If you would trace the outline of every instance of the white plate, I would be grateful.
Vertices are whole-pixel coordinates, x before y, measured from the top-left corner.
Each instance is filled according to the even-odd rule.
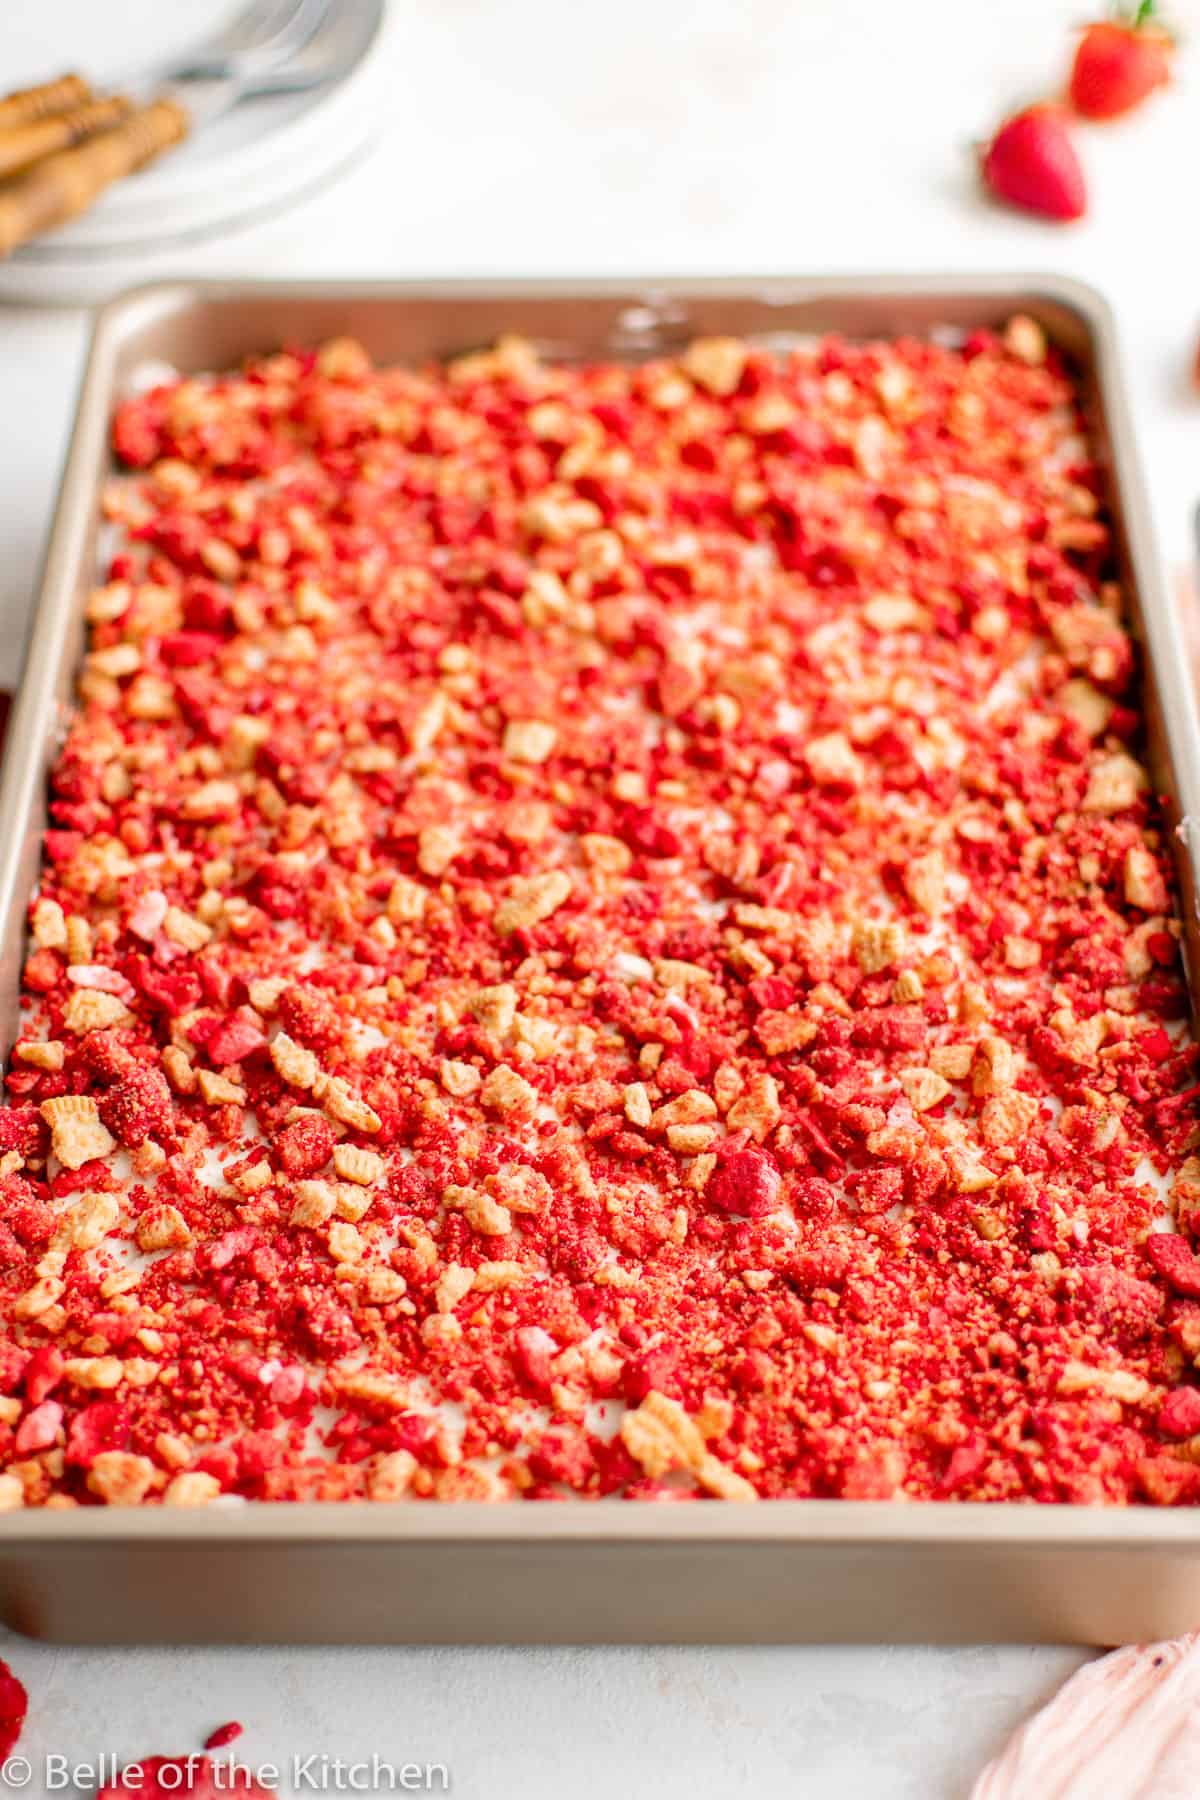
[[[374,140],[385,95],[386,42],[397,26],[397,10],[381,0],[332,0],[342,19],[349,58],[339,77],[305,92],[246,100],[146,171],[117,185],[83,218],[24,247],[0,265],[0,298],[54,301],[92,299],[158,273],[165,260],[187,248],[279,214],[352,167]],[[57,21],[56,45],[39,46],[28,16],[22,22],[23,40],[13,55],[5,53],[11,22],[0,20],[0,57],[15,86],[62,70],[62,42],[73,44],[72,64],[101,82],[189,46],[236,7],[206,5],[154,9],[157,29],[132,37],[129,28],[141,5],[120,9],[121,45],[101,55],[83,27],[111,9],[89,6],[78,17],[79,29],[65,34],[63,14],[77,9],[52,0],[47,12]]]

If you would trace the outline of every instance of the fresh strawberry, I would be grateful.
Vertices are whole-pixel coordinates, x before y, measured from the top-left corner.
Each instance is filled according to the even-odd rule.
[[[1086,191],[1082,168],[1070,137],[1063,109],[1049,104],[1037,104],[1012,115],[1002,124],[983,155],[982,170],[985,183],[998,198],[1019,208],[1062,222],[1080,218],[1086,210]]]
[[[1091,24],[1084,31],[1075,56],[1069,87],[1070,100],[1078,112],[1091,119],[1112,119],[1134,110],[1157,88],[1169,84],[1174,41],[1156,20],[1154,0],[1143,0],[1134,13]]]

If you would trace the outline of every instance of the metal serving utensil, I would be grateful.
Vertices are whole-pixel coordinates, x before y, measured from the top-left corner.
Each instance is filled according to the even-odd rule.
[[[195,45],[150,64],[139,64],[109,85],[144,94],[172,84],[204,80],[250,80],[298,51],[319,27],[329,9],[330,0],[251,0],[224,25]]]

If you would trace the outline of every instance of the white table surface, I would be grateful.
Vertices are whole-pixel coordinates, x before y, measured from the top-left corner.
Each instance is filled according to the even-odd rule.
[[[1195,186],[1200,159],[1200,0],[1175,0],[1173,12],[1191,38],[1177,87],[1127,125],[1080,134],[1094,193],[1090,218],[1065,231],[990,209],[975,194],[969,146],[1008,105],[1046,91],[1066,62],[1069,30],[1088,3],[1084,0],[614,0],[587,9],[557,0],[394,0],[406,16],[394,50],[394,107],[378,149],[340,185],[270,224],[175,258],[174,273],[351,276],[828,272],[891,269],[1060,270],[1096,283],[1116,305],[1162,549],[1173,566],[1188,558],[1190,510],[1200,491],[1200,402],[1189,393],[1189,367],[1200,318]],[[238,1749],[250,1764],[305,1754],[445,1762],[462,1799],[725,1796],[725,1800],[958,1800],[1009,1730],[1079,1664],[1083,1652],[1057,1649],[359,1650],[71,1651],[0,1641],[31,1693],[30,1758],[197,1749],[205,1730],[232,1716],[248,1726]],[[82,311],[0,308],[0,472],[4,554],[0,561],[0,683],[13,678],[87,335]],[[104,48],[106,65],[195,26],[194,0],[40,0],[0,16],[1,86],[63,65],[63,45]]]

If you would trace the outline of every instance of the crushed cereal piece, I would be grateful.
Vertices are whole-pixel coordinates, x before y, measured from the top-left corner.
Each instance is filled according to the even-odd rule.
[[[502,936],[521,930],[527,930],[549,918],[564,904],[571,892],[570,878],[564,871],[554,870],[516,883],[506,898],[497,906],[493,921],[496,932]]]
[[[92,1459],[87,1476],[87,1488],[105,1504],[119,1506],[137,1505],[145,1498],[156,1478],[155,1466],[147,1457],[117,1450],[102,1450]]]
[[[370,1133],[379,1131],[381,1124],[380,1117],[366,1102],[356,1095],[344,1079],[322,1073],[313,1084],[313,1096],[319,1101],[330,1118],[352,1129]]]
[[[384,1167],[383,1160],[375,1153],[347,1143],[335,1145],[333,1153],[334,1168],[342,1179],[361,1186],[371,1186],[382,1178]]]
[[[553,752],[557,739],[557,732],[554,726],[539,720],[512,720],[506,727],[502,746],[503,754],[512,761],[534,765],[546,762]]]
[[[74,1034],[84,1035],[126,1024],[132,1016],[124,1003],[114,995],[89,987],[78,987],[71,993],[63,1014],[63,1027]]]
[[[281,1031],[271,1040],[269,1053],[274,1067],[282,1079],[292,1086],[307,1090],[313,1088],[321,1072],[320,1062],[313,1052],[296,1043],[287,1033]]]
[[[1111,815],[1125,810],[1136,804],[1147,784],[1145,770],[1125,752],[1115,752],[1100,759],[1092,768],[1082,803],[1083,811]]]
[[[484,1108],[499,1113],[531,1113],[536,1105],[538,1092],[532,1085],[509,1066],[502,1064],[493,1069],[480,1088],[480,1098]]]
[[[100,1120],[99,1111],[96,1100],[82,1095],[70,1095],[42,1102],[40,1113],[51,1129],[51,1146],[54,1154],[65,1168],[75,1170],[92,1160],[108,1156],[116,1147],[116,1141]]]
[[[231,1105],[242,1105],[246,1099],[246,1090],[223,1075],[201,1068],[195,1072],[202,1099],[210,1106]]]

